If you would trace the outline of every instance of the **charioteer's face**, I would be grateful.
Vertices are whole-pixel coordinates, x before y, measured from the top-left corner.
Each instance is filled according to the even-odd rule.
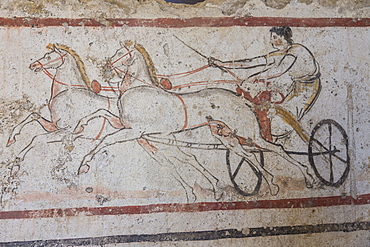
[[[270,39],[270,41],[273,47],[277,49],[282,49],[287,47],[288,45],[288,43],[283,36],[279,36],[279,35],[273,32],[271,32]]]

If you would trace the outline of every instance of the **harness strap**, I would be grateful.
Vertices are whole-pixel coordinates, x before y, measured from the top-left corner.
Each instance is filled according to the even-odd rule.
[[[102,133],[105,128],[107,120],[105,117],[103,120],[102,126],[97,135],[91,142],[93,142],[97,140],[101,137]],[[107,108],[109,112],[110,109],[110,100],[107,96],[107,101],[108,105]]]
[[[188,115],[187,108],[184,101],[181,96],[180,96],[177,94],[173,93],[173,95],[175,95],[181,102],[182,103],[184,112],[185,118],[184,124],[181,130],[183,130],[187,128],[188,124]]]

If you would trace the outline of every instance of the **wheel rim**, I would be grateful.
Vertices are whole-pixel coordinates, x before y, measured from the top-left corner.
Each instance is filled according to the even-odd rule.
[[[327,119],[319,122],[312,131],[309,142],[308,149],[308,153],[309,161],[316,175],[325,185],[337,187],[344,183],[349,173],[350,165],[350,160],[348,146],[348,137],[342,126],[333,120]],[[314,161],[320,158],[327,164],[326,171],[329,171],[329,175],[325,175],[325,170],[322,165]],[[336,168],[335,164],[341,166]]]
[[[255,168],[251,163],[243,158],[240,161],[238,165],[234,171],[233,172],[231,167],[230,160],[230,150],[226,150],[226,162],[229,175],[229,176],[234,187],[237,191],[240,194],[244,196],[252,196],[257,194],[261,186],[262,180],[262,173]],[[241,187],[236,180],[236,178],[239,172],[242,167],[243,163],[247,163],[257,177],[257,181],[255,186],[253,190],[250,192],[251,191],[246,191],[242,188]]]

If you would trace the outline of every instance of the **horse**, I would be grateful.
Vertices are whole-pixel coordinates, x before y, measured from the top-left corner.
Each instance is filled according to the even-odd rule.
[[[179,133],[190,132],[195,129],[208,128],[208,135],[201,140],[188,135],[191,143],[208,142],[206,141],[217,142],[233,153],[249,161],[253,156],[245,150],[242,144],[250,143],[251,146],[272,152],[299,168],[305,179],[307,187],[312,187],[313,179],[306,165],[300,163],[287,154],[282,146],[264,140],[258,130],[258,122],[250,107],[245,100],[233,91],[220,88],[210,88],[188,93],[175,93],[162,86],[156,74],[155,66],[144,46],[128,40],[109,60],[107,66],[115,76],[110,75],[111,78],[117,77],[122,79],[120,88],[124,88],[118,99],[118,106],[119,114],[116,115],[104,109],[100,109],[94,113],[82,118],[76,128],[75,132],[81,132],[91,119],[101,117],[111,121],[122,123],[122,127],[116,131],[103,137],[90,152],[86,154],[81,162],[78,172],[79,174],[87,172],[90,168],[89,164],[97,153],[112,145],[133,140],[141,140],[149,146],[151,138],[175,135]],[[262,174],[269,186],[272,194],[277,194],[278,186],[273,183],[273,175],[263,167],[259,162],[255,160],[254,166]],[[175,140],[172,144],[177,145]]]
[[[17,137],[26,126],[33,122],[37,122],[45,131],[45,134],[36,135],[31,141],[17,156],[16,161],[22,161],[29,150],[41,141],[36,139],[50,140],[50,134],[72,133],[76,125],[82,116],[90,114],[101,108],[107,109],[113,112],[118,112],[115,102],[118,97],[107,97],[98,93],[103,90],[112,90],[107,87],[101,87],[99,83],[95,80],[91,81],[87,75],[85,66],[80,57],[77,53],[66,45],[56,44],[49,44],[46,48],[50,50],[43,57],[30,64],[29,68],[35,72],[44,72],[52,81],[50,98],[48,102],[48,107],[50,115],[50,120],[37,112],[33,112],[26,117],[23,121],[14,127],[8,139],[7,146],[11,145],[17,141]],[[103,120],[100,125],[101,127],[99,131],[94,130],[89,135],[85,133],[79,136],[85,138],[93,140],[99,139],[103,130],[106,126],[106,120]],[[68,111],[65,110],[68,106]]]
[[[58,44],[49,44],[46,48],[50,50],[42,57],[29,65],[29,68],[36,73],[41,71],[52,80],[51,91],[48,107],[50,115],[50,120],[37,112],[33,112],[17,125],[13,129],[8,139],[7,146],[13,145],[21,134],[32,122],[36,122],[46,132],[44,133],[35,135],[32,139],[16,156],[15,160],[10,163],[19,169],[19,163],[24,160],[28,152],[34,147],[43,143],[58,142],[64,143],[66,149],[73,150],[73,141],[78,138],[83,138],[88,140],[95,141],[99,139],[103,133],[108,133],[112,128],[108,128],[107,119],[110,126],[116,129],[120,129],[124,127],[119,119],[113,119],[106,115],[104,119],[95,121],[101,121],[100,126],[100,130],[93,129],[88,133],[84,128],[84,131],[76,131],[75,127],[79,122],[82,116],[89,115],[97,111],[109,111],[110,114],[118,114],[117,101],[118,97],[110,97],[102,95],[101,91],[113,92],[118,95],[125,90],[125,85],[119,84],[118,87],[103,87],[95,80],[91,81],[87,75],[85,66],[79,55],[72,49],[66,45]],[[218,180],[204,168],[201,169],[197,168],[202,166],[194,155],[185,152],[179,148],[176,149],[177,157],[172,161],[165,149],[159,150],[144,139],[137,139],[138,143],[148,152],[151,157],[159,163],[170,168],[170,173],[185,188],[186,196],[188,201],[196,201],[196,196],[193,187],[181,175],[175,164],[177,162],[182,162],[192,166],[206,178],[212,186],[212,193],[217,200],[221,197],[221,193],[216,191],[215,185]],[[129,60],[124,63],[128,64]]]

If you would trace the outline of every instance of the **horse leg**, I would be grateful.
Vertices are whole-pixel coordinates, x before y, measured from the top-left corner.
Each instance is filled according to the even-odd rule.
[[[176,168],[176,166],[167,156],[162,150],[158,149],[147,141],[145,138],[141,138],[137,140],[139,141],[138,142],[143,148],[158,164],[162,166],[169,167],[170,169],[170,173],[174,178],[183,188],[185,192],[187,200],[187,202],[195,202],[197,198],[194,192],[194,188],[188,184],[180,174]]]
[[[57,130],[59,131],[49,132],[48,132],[34,136],[27,146],[24,147],[17,155],[15,159],[15,163],[17,163],[23,161],[28,152],[35,147],[43,143],[60,142],[64,141],[62,140],[62,136],[64,136],[66,135],[65,131],[61,130]],[[57,138],[53,137],[52,137],[49,135],[56,136],[61,139],[59,140],[54,140]]]
[[[278,185],[274,183],[274,177],[266,168],[265,170],[264,163],[263,165],[254,152],[253,154],[255,161],[256,162],[253,162],[247,158],[244,158],[247,163],[252,166],[258,171],[261,173],[263,178],[266,182],[269,188],[271,195],[277,195],[280,189]]]
[[[93,119],[102,117],[108,120],[109,124],[113,127],[117,129],[121,129],[128,128],[128,124],[124,124],[120,118],[109,111],[105,109],[98,109],[97,111],[84,117],[80,120],[75,128],[74,133],[76,134],[80,133],[84,130],[84,126],[88,125],[89,121],[93,120]]]
[[[221,199],[222,195],[223,195],[223,191],[219,189],[219,179],[217,178],[210,172],[200,163],[195,155],[188,153],[185,152],[178,147],[175,147],[179,150],[176,154],[175,159],[176,159],[183,163],[187,164],[191,166],[195,169],[210,183],[212,187],[212,191],[215,199],[217,200]]]
[[[29,115],[29,116],[16,126],[13,129],[7,143],[7,147],[16,142],[16,136],[19,135],[24,126],[32,122],[37,121],[43,128],[45,130],[48,132],[53,132],[57,130],[58,130],[58,128],[55,124],[48,120],[47,120],[44,118],[39,114],[35,112],[34,112]]]
[[[279,187],[273,182],[274,176],[269,172],[265,169],[258,159],[254,156],[256,161],[257,162],[253,162],[249,159],[254,155],[249,152],[244,149],[240,142],[240,137],[235,134],[224,122],[213,120],[208,122],[212,135],[222,143],[225,147],[238,156],[244,158],[247,163],[254,167],[260,172],[267,183],[269,187],[270,191],[272,195],[276,195],[279,191]]]
[[[264,150],[273,152],[298,168],[304,177],[307,188],[312,188],[315,181],[313,176],[309,171],[309,167],[296,160],[293,158],[288,154],[286,152],[283,147],[283,146],[275,144],[265,141],[262,137],[258,136],[259,137],[256,137],[254,141],[259,145],[263,147],[262,151]]]
[[[142,134],[142,131],[131,129],[121,129],[119,130],[114,132],[106,135],[100,141],[89,153],[84,156],[82,161],[81,162],[78,170],[78,174],[86,173],[91,168],[88,164],[95,156],[98,153],[102,150],[110,146],[120,143],[124,143],[124,142],[136,140],[140,138]]]
[[[237,155],[243,158],[248,164],[252,166],[258,171],[262,174],[263,179],[265,180],[270,191],[271,195],[277,195],[280,189],[278,185],[274,183],[274,177],[263,165],[256,156],[255,154],[252,154],[248,152],[243,148],[241,144],[239,144],[233,148],[229,149],[229,150],[233,152]],[[250,156],[254,157],[254,162],[251,161]],[[244,151],[239,151],[242,150]]]

